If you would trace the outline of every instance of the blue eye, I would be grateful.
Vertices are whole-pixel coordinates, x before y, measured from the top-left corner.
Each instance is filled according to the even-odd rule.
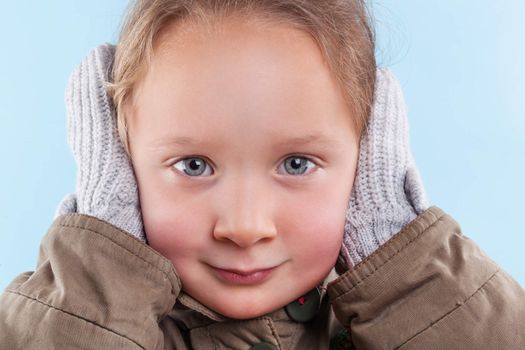
[[[207,163],[203,158],[197,157],[189,157],[191,158],[186,158],[179,161],[174,164],[175,167],[186,175],[191,176],[200,176],[204,173],[206,169]]]
[[[283,162],[286,172],[291,175],[296,175],[303,176],[308,169],[317,166],[311,160],[305,157],[301,156],[293,156],[289,157]],[[308,168],[309,163],[312,165]]]
[[[212,169],[206,160],[200,157],[188,157],[174,163],[174,167],[184,174],[191,177],[206,176],[213,174]],[[302,156],[292,156],[285,159],[283,163],[286,173],[290,175],[299,176],[303,176],[307,170],[316,166],[316,164],[306,157]],[[211,171],[206,172],[207,168]]]

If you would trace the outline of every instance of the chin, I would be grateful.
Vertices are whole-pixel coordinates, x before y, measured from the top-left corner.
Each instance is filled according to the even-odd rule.
[[[280,300],[274,296],[264,295],[257,295],[257,293],[239,293],[242,295],[231,296],[228,300],[220,299],[208,300],[207,306],[225,317],[242,320],[256,318],[272,312],[287,305],[292,300]]]
[[[231,318],[235,319],[244,320],[260,317],[269,313],[279,308],[280,307],[274,308],[262,308],[253,307],[249,308],[230,308],[222,310],[215,310],[222,315]]]

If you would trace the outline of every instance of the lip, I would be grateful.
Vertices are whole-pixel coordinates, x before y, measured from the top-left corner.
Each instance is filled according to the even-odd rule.
[[[245,285],[254,285],[259,284],[267,280],[278,267],[278,266],[267,268],[255,269],[247,271],[235,269],[225,269],[211,266],[212,270],[219,279],[230,284]]]

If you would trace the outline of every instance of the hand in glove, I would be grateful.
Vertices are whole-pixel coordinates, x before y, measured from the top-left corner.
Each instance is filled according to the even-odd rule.
[[[346,269],[350,269],[371,254],[417,216],[429,208],[424,187],[410,149],[408,123],[403,95],[398,81],[388,69],[378,68],[376,76],[375,98],[368,126],[363,132],[361,138],[357,172],[347,209],[343,243],[339,261]]]
[[[112,224],[142,241],[146,240],[143,226],[136,181],[131,163],[118,136],[115,109],[105,87],[113,61],[115,46],[110,44],[103,44],[92,50],[75,69],[70,76],[65,96],[67,117],[68,143],[73,153],[77,167],[76,191],[65,196],[55,211],[55,218],[60,215],[74,212],[93,216]]]

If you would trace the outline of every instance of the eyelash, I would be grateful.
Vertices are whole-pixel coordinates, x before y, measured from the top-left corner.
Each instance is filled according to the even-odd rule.
[[[204,157],[196,156],[190,156],[188,157],[182,158],[172,163],[172,167],[176,168],[176,171],[184,176],[191,177],[207,177],[199,175],[195,176],[186,174],[183,170],[179,170],[175,165],[188,160],[197,159],[204,161],[207,166],[210,166],[208,161]],[[312,165],[310,168],[310,170],[318,167],[318,163],[311,158],[307,156],[301,155],[291,155],[287,156],[281,164],[285,164],[286,160],[291,159],[299,159],[306,160],[306,164],[311,163]],[[291,176],[296,177],[304,177],[309,175],[312,171],[308,172],[308,168],[303,174],[294,175],[287,173]]]

